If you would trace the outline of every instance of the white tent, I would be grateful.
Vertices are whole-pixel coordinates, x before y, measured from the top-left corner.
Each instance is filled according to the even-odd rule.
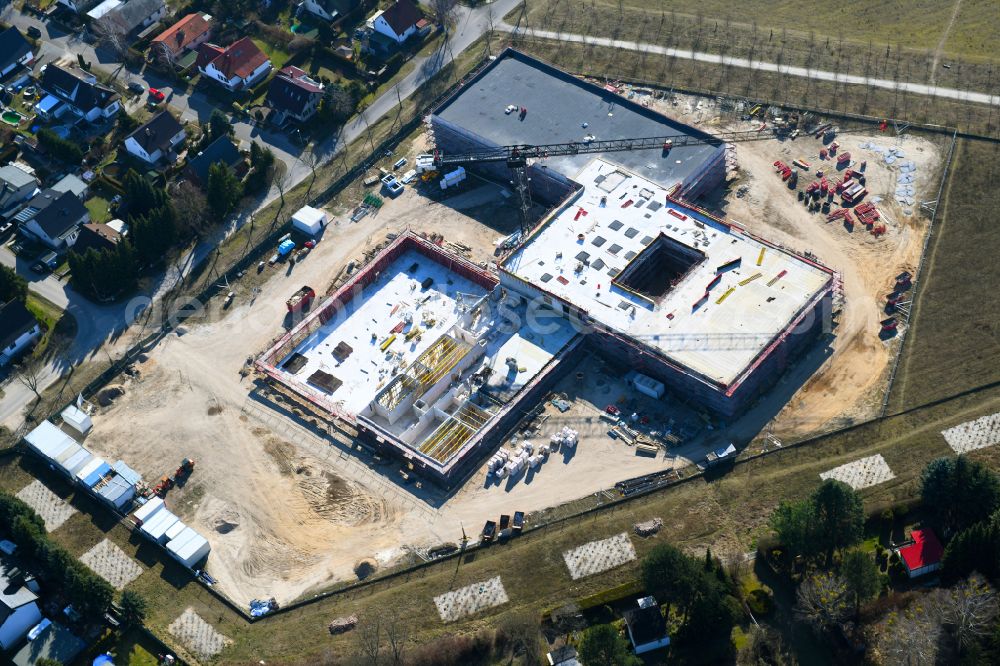
[[[328,217],[326,212],[309,206],[305,206],[292,215],[292,223],[294,228],[308,235],[313,236],[319,233],[328,222]]]
[[[133,513],[133,517],[137,525],[141,526],[144,524],[164,507],[164,502],[162,498],[158,497],[153,497]]]
[[[75,440],[46,419],[25,436],[25,440],[31,448],[43,456],[50,459],[66,449],[69,445],[76,444]]]
[[[208,555],[211,549],[210,545],[207,540],[192,528],[188,527],[179,535],[167,544],[167,549],[176,559],[189,568],[192,568]]]
[[[92,429],[93,425],[91,418],[87,413],[73,405],[71,405],[65,408],[61,414],[62,420],[76,431],[84,435]]]

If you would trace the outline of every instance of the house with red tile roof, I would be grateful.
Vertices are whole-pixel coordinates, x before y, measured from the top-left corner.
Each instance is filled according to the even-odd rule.
[[[211,37],[213,22],[212,16],[206,13],[193,13],[185,16],[151,41],[150,47],[154,56],[165,58],[173,62],[178,60],[191,51],[196,50]]]
[[[911,579],[941,569],[944,548],[934,532],[929,529],[913,530],[911,534],[912,543],[899,548],[897,551]]]
[[[266,76],[272,67],[269,59],[249,37],[245,37],[224,48],[208,42],[200,45],[196,65],[202,75],[214,80],[232,91],[250,87]]]

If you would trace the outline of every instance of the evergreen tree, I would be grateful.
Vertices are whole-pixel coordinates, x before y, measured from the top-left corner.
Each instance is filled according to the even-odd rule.
[[[242,196],[242,186],[230,167],[223,163],[217,163],[210,166],[208,176],[207,190],[206,194],[210,210],[219,222],[223,221],[234,209]]]
[[[26,279],[17,274],[15,270],[4,265],[0,265],[0,305],[13,300],[25,302],[28,294],[28,285]]]

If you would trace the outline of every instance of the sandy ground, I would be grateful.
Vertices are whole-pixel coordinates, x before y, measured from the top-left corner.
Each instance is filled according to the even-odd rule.
[[[313,593],[338,580],[353,580],[362,561],[378,569],[426,552],[427,548],[477,535],[486,519],[521,510],[529,513],[602,491],[620,480],[700,458],[721,432],[710,430],[690,408],[678,405],[627,404],[663,427],[686,428],[689,436],[667,455],[647,457],[607,435],[608,425],[599,418],[606,404],[618,401],[624,391],[600,382],[602,368],[584,363],[582,383],[573,372],[560,388],[574,404],[565,414],[548,405],[534,441],[541,444],[566,424],[581,432],[576,450],[554,454],[536,470],[498,484],[481,469],[458,491],[447,497],[426,487],[402,486],[397,465],[362,459],[330,438],[321,438],[252,398],[253,382],[239,374],[247,359],[260,353],[282,330],[286,298],[304,283],[324,293],[344,264],[363,259],[364,251],[407,226],[471,246],[474,262],[492,262],[494,242],[516,226],[516,210],[496,186],[486,184],[452,198],[442,206],[409,189],[397,200],[388,200],[379,214],[352,225],[339,210],[315,251],[295,267],[268,268],[270,279],[232,285],[237,297],[227,312],[215,301],[202,321],[190,321],[163,341],[137,367],[136,377],[124,381],[125,394],[97,414],[88,446],[109,459],[124,459],[152,483],[191,456],[198,463],[188,483],[167,495],[167,506],[210,540],[213,549],[207,567],[224,592],[239,603],[272,596],[282,603]],[[803,433],[838,416],[871,412],[891,352],[877,336],[881,300],[899,271],[915,268],[925,223],[906,221],[890,206],[886,212],[894,221],[887,235],[877,240],[861,230],[851,234],[808,213],[773,173],[771,162],[801,156],[814,162],[819,143],[809,138],[786,145],[771,142],[740,145],[739,157],[749,195],[726,202],[727,213],[760,235],[801,251],[809,250],[844,275],[845,304],[830,354],[815,377],[802,370],[804,386],[780,412],[777,429]],[[929,178],[933,147],[910,139],[903,145],[921,165],[921,178]],[[870,189],[890,189],[895,177],[869,160]],[[757,409],[770,419],[789,398],[780,390]],[[754,435],[763,426],[759,414],[735,425]],[[858,138],[841,137],[841,144],[853,152]],[[493,228],[482,220],[500,220]]]
[[[784,437],[799,438],[826,428],[872,417],[879,410],[898,341],[879,339],[880,321],[888,316],[884,311],[885,297],[892,291],[896,276],[904,270],[915,272],[929,222],[917,208],[907,217],[893,198],[899,169],[885,165],[873,151],[859,149],[859,144],[871,142],[901,148],[917,166],[916,199],[930,199],[936,192],[942,155],[934,143],[919,137],[905,135],[899,140],[887,134],[841,134],[836,137],[841,152],[849,151],[855,161],[867,160],[867,201],[876,195],[883,198],[877,205],[888,232],[877,239],[858,224],[851,233],[838,221],[827,223],[824,214],[810,213],[774,171],[773,162],[778,159],[788,164],[799,157],[812,165],[813,176],[799,178],[799,191],[815,179],[816,168],[837,174],[835,162],[819,160],[821,141],[803,135],[792,141],[756,141],[735,144],[740,176],[717,205],[726,218],[771,241],[801,253],[811,252],[819,261],[841,274],[844,306],[835,318],[831,350],[821,359],[802,364],[810,376],[805,377],[793,369],[784,382],[793,388],[767,397],[731,430],[737,438],[750,438],[762,422],[777,411],[772,424],[774,433]],[[685,122],[696,122],[709,131],[724,129],[744,130],[756,128],[760,122],[728,121],[720,117],[714,102],[692,103],[692,98],[679,97],[676,105],[665,102],[653,103],[655,109]],[[736,196],[736,190],[744,186],[749,189],[742,198]],[[801,386],[788,401],[788,391]]]

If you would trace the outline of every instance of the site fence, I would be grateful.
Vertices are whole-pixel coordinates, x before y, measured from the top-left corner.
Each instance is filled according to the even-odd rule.
[[[481,548],[504,548],[500,544],[489,546],[476,545],[458,549],[452,554],[402,567],[372,578],[338,586],[309,598],[286,605],[260,618],[250,617],[249,612],[218,590],[198,578],[193,579],[221,603],[249,623],[260,621],[340,595],[346,595],[394,580],[407,579],[429,568],[462,557]],[[490,61],[485,57],[467,74],[430,102],[388,138],[373,148],[368,156],[310,200],[309,205],[320,206],[342,191],[384,157],[385,153],[418,128],[423,121],[423,115],[477,74]],[[571,522],[613,511],[633,500],[706,477],[706,471],[697,471],[691,474],[664,484],[646,488],[624,497],[611,490],[600,491],[589,498],[594,505],[527,525],[522,539],[539,532],[563,528]],[[118,375],[170,331],[173,325],[184,322],[191,313],[180,312],[155,331],[138,342],[82,390],[84,397],[91,397]],[[222,273],[220,279],[205,287],[196,297],[203,304],[223,288],[223,283],[235,279],[265,252],[269,251],[289,227],[290,214],[272,233]],[[884,417],[884,408],[881,416],[865,421],[851,424],[737,460],[727,470],[743,467],[765,456],[778,455],[857,429]],[[952,136],[952,149],[957,138],[962,137],[997,142],[997,138],[960,132],[952,128],[912,124],[912,128]],[[774,103],[782,107],[814,112],[828,117],[879,122],[880,118],[821,109],[813,109]],[[893,414],[897,417],[1000,385],[998,382]],[[719,92],[673,87],[675,92],[743,99]],[[128,529],[134,530],[135,526],[126,516],[113,512]],[[660,88],[662,84],[642,81],[630,81],[637,85]],[[710,469],[707,473],[709,478],[726,470],[718,472]]]
[[[879,415],[884,418],[887,411],[900,361],[903,356],[910,338],[910,321],[913,317],[917,300],[921,292],[922,283],[921,279],[931,238],[934,233],[938,211],[943,204],[941,198],[948,177],[957,139],[957,131],[952,134],[952,140],[944,163],[937,193],[932,206],[932,211],[920,256],[912,281],[910,310],[907,319],[907,324],[904,328],[901,341],[894,359]]]

